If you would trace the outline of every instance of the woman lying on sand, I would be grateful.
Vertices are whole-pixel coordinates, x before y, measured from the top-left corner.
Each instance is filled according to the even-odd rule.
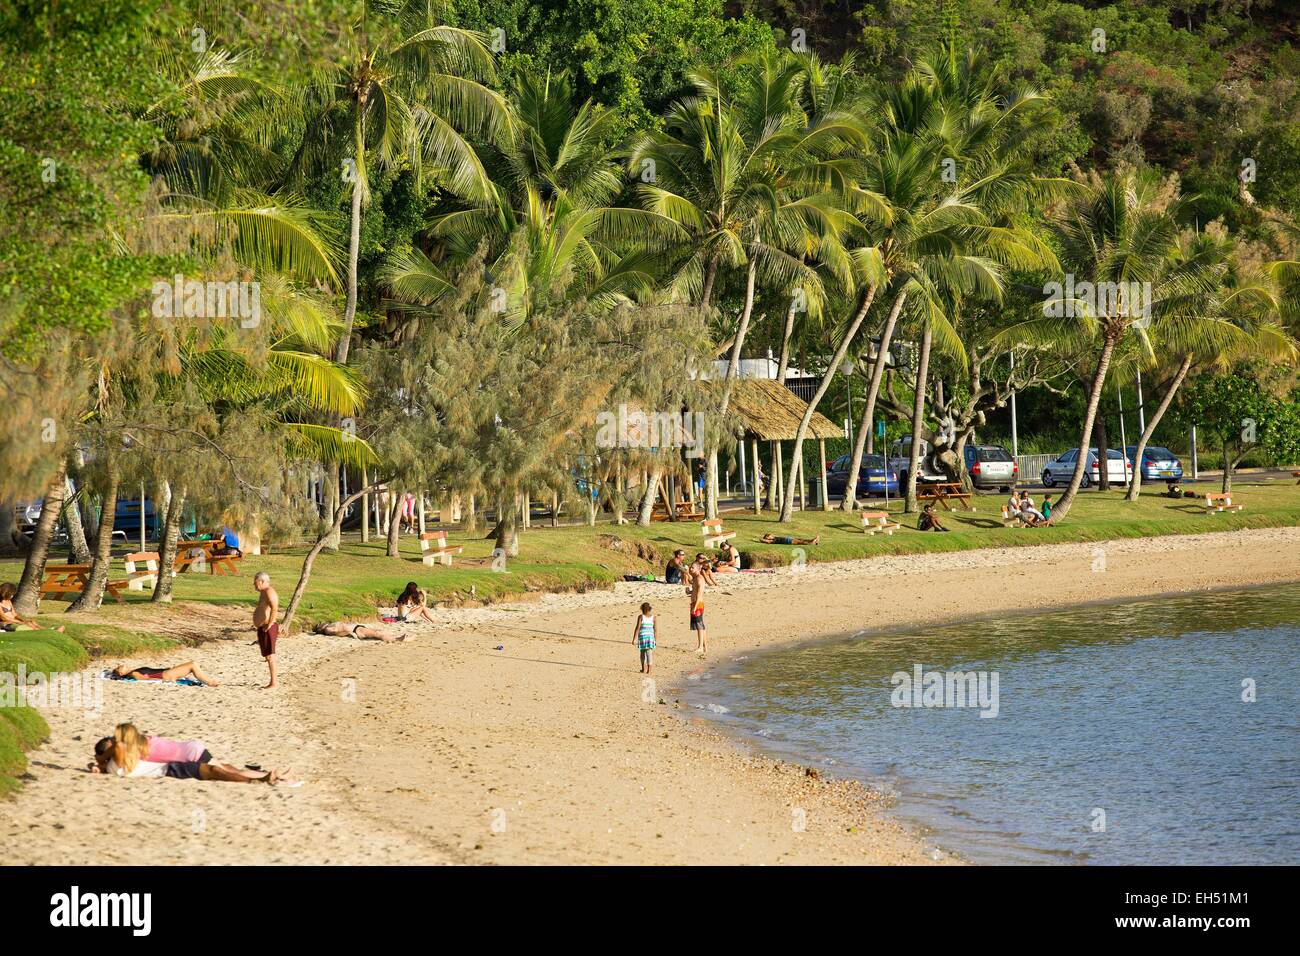
[[[395,635],[384,629],[353,622],[338,621],[316,625],[314,632],[318,634],[340,637],[356,637],[360,639],[372,639],[386,642],[405,642],[414,639],[404,633]]]
[[[139,667],[134,669],[128,665],[119,665],[110,672],[110,679],[131,679],[139,681],[174,681],[188,677],[208,686],[217,687],[220,683],[208,677],[192,662],[187,662],[170,668]]]
[[[427,605],[427,592],[418,586],[417,582],[409,582],[396,601],[398,620],[403,621],[422,619],[432,623],[438,623]]]
[[[281,783],[292,784],[299,783],[290,770],[255,771],[238,769],[230,765],[213,761],[210,753],[200,741],[183,741],[142,735],[132,723],[119,724],[113,736],[103,738],[96,743],[93,763],[88,766],[89,772],[128,777],[167,777],[241,783],[263,782],[273,785]]]

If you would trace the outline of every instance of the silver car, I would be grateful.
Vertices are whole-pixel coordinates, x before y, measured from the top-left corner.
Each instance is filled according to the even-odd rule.
[[[979,445],[967,444],[964,450],[964,454],[967,470],[975,487],[983,489],[994,488],[1007,493],[1018,481],[1018,467],[1012,456],[1006,449],[996,445]]]
[[[1045,466],[1041,478],[1045,487],[1052,488],[1058,484],[1068,484],[1072,476],[1078,459],[1079,449],[1075,448],[1066,451]],[[1131,475],[1131,468],[1124,454],[1119,449],[1107,449],[1109,483],[1116,485],[1126,485]],[[1087,488],[1099,481],[1099,456],[1097,447],[1088,449],[1088,462],[1081,481],[1081,488]]]

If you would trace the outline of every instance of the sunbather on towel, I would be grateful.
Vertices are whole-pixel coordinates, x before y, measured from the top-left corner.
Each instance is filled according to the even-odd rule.
[[[378,640],[386,643],[393,642],[405,642],[414,639],[405,633],[394,634],[384,629],[353,622],[337,621],[315,625],[314,632],[318,634],[340,637],[356,637],[360,639],[369,639]]]
[[[120,665],[110,672],[110,679],[127,679],[141,681],[175,681],[185,678],[190,678],[208,686],[217,687],[220,683],[208,677],[192,662],[187,662],[170,668],[141,667],[133,668],[126,664]]]

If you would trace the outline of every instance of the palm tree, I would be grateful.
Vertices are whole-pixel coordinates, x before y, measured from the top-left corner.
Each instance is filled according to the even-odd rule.
[[[358,289],[357,273],[362,210],[369,197],[369,167],[372,160],[382,166],[407,164],[420,180],[426,167],[438,171],[439,185],[458,196],[484,201],[492,195],[493,186],[467,136],[478,135],[493,139],[510,129],[510,109],[501,95],[483,84],[496,73],[483,35],[438,23],[432,4],[403,0],[372,14],[370,2],[363,2],[361,19],[347,35],[348,50],[310,85],[302,109],[307,118],[306,132],[290,169],[292,179],[323,166],[341,168],[351,186],[345,310],[334,361],[346,365],[357,307]]]
[[[636,187],[642,206],[676,222],[688,234],[669,290],[708,309],[720,268],[744,268],[743,303],[732,333],[730,356],[723,379],[718,418],[725,420],[759,285],[780,289],[801,288],[807,301],[820,304],[824,296],[822,279],[804,256],[824,236],[838,236],[851,227],[850,217],[840,209],[833,195],[849,182],[836,158],[839,145],[864,141],[860,123],[845,110],[809,116],[800,103],[800,89],[808,66],[800,57],[763,55],[739,63],[738,92],[733,95],[722,70],[690,74],[696,93],[672,104],[662,130],[645,135],[630,151],[629,168],[634,175],[652,168],[653,179]],[[717,448],[710,448],[707,513],[717,516]],[[828,261],[843,272],[848,264],[842,256]]]
[[[1167,302],[1158,323],[1151,328],[1148,338],[1156,343],[1173,368],[1168,385],[1139,438],[1133,458],[1133,472],[1126,499],[1135,502],[1140,495],[1143,477],[1140,464],[1149,441],[1195,363],[1227,367],[1235,360],[1261,355],[1280,361],[1295,360],[1296,341],[1277,323],[1282,311],[1282,291],[1275,281],[1276,269],[1262,272],[1240,270],[1232,260],[1234,245],[1228,237],[1199,231],[1188,237],[1180,237],[1173,260],[1180,264],[1196,263],[1204,272],[1209,291],[1196,290]]]
[[[1036,321],[1059,325],[1059,317],[1050,312],[1064,312],[1098,343],[1079,444],[1080,452],[1069,485],[1053,509],[1053,519],[1066,517],[1078,492],[1089,460],[1088,451],[1107,373],[1117,346],[1133,326],[1157,320],[1184,297],[1207,291],[1210,284],[1200,261],[1178,261],[1176,213],[1180,202],[1166,197],[1157,179],[1127,169],[1088,177],[1086,192],[1070,201],[1052,225],[1068,282],[1044,304],[1048,317]],[[1074,282],[1076,294],[1068,292]]]
[[[882,327],[841,507],[847,512],[856,508],[855,489],[863,454],[874,447],[874,414],[892,340],[905,309],[920,317],[922,339],[928,328],[932,342],[963,362],[964,347],[944,313],[944,303],[951,292],[1000,298],[1003,268],[1033,268],[1056,262],[1051,252],[1020,216],[1031,198],[1051,195],[1061,187],[1060,181],[1036,176],[1020,146],[1025,132],[1013,120],[1043,98],[1031,88],[1000,96],[997,75],[972,52],[960,55],[955,45],[948,42],[932,60],[922,62],[904,82],[879,91],[873,109],[883,117],[877,153],[869,158],[864,190],[892,211],[877,237],[895,294]],[[914,432],[922,418],[913,408]],[[917,470],[914,462],[908,472],[910,480]]]

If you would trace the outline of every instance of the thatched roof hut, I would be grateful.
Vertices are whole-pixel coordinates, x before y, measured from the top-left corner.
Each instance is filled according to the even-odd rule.
[[[740,418],[744,425],[746,438],[767,441],[793,440],[808,405],[783,384],[771,379],[737,379],[734,384],[729,410]],[[815,412],[809,426],[808,437],[819,439],[842,437],[843,430],[820,413]]]

